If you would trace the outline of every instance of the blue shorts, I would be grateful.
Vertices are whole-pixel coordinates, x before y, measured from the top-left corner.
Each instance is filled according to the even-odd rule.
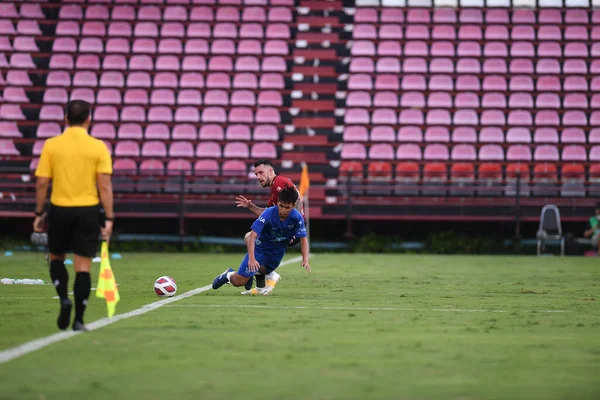
[[[255,250],[255,257],[259,264],[267,269],[267,274],[271,272],[277,268],[281,262],[284,254],[278,255],[266,255]],[[246,277],[250,278],[257,273],[249,271],[248,266],[249,257],[247,253],[238,269],[237,274]]]

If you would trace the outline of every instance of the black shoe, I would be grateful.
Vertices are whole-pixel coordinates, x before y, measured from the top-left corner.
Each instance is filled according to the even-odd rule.
[[[64,330],[69,326],[72,307],[72,303],[70,299],[66,298],[61,301],[61,306],[59,316],[57,321],[57,325],[59,329]]]
[[[254,277],[252,277],[254,276],[250,277],[248,281],[246,282],[244,286],[246,290],[251,290],[253,285]]]
[[[74,321],[72,327],[73,331],[81,331],[86,332],[88,331],[84,324],[83,323],[78,321]]]

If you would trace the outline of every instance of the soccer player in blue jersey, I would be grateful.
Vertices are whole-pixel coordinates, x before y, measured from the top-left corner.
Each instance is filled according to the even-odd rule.
[[[236,287],[243,286],[252,277],[258,273],[266,275],[275,270],[279,265],[286,252],[288,244],[293,237],[299,238],[302,257],[302,267],[310,273],[311,269],[308,261],[309,253],[309,247],[304,219],[301,213],[294,208],[299,195],[295,188],[285,188],[280,191],[277,205],[266,209],[253,224],[247,246],[248,251],[237,272],[233,268],[228,269],[214,279],[212,286],[215,290],[228,283]]]

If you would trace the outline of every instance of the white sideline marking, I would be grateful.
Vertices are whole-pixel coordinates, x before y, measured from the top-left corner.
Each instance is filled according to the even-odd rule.
[[[281,306],[259,305],[237,305],[215,304],[191,304],[187,305],[173,305],[169,307],[201,307],[224,308],[253,308],[276,309],[310,309],[333,310],[361,311],[430,311],[453,312],[471,312],[494,313],[505,313],[510,311],[502,310],[468,309],[446,309],[436,308],[430,309],[420,308],[404,308],[382,307],[349,307],[305,306]],[[551,313],[568,313],[568,310],[527,310],[524,312]]]
[[[118,314],[112,318],[103,318],[86,325],[88,331],[96,330],[104,327],[124,319],[141,315],[166,305],[195,295],[211,289],[213,285],[206,286],[194,289],[180,295],[151,303],[132,311],[122,314]],[[43,348],[51,344],[62,341],[82,333],[79,331],[65,331],[30,341],[20,345],[1,351],[0,352],[0,365]],[[301,261],[301,256],[299,256],[282,262],[280,266],[286,265],[294,262]]]

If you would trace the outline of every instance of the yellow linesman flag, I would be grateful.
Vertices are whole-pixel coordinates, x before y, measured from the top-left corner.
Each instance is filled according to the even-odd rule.
[[[96,293],[96,297],[105,298],[107,306],[108,316],[110,319],[115,313],[116,306],[120,299],[120,297],[113,272],[110,263],[108,248],[108,244],[106,242],[102,242],[101,251],[101,264]]]
[[[309,177],[307,164],[303,163],[299,189],[300,197],[304,197],[308,190],[310,186],[310,182]]]

